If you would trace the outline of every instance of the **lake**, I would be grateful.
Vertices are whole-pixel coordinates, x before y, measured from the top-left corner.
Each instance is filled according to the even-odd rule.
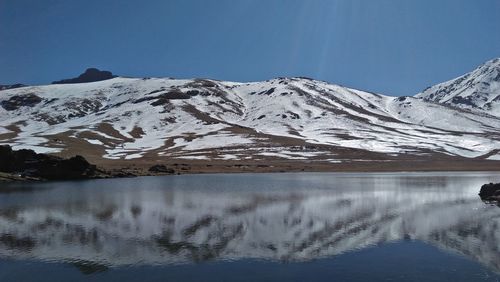
[[[62,182],[0,184],[0,281],[280,281],[500,281],[500,208],[482,202],[477,195],[482,184],[500,181],[500,173],[314,173],[190,175]]]

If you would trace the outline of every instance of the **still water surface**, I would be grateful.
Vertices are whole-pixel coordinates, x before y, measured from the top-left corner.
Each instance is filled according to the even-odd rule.
[[[303,173],[299,174],[265,174],[193,175],[65,182],[0,184],[0,281],[315,281],[500,281],[500,207],[483,204],[477,195],[480,185],[489,182],[500,182],[500,173],[371,173],[357,174]]]

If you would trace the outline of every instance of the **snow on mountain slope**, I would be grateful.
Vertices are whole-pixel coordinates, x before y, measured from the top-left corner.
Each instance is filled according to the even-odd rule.
[[[454,106],[466,109],[477,109],[486,111],[493,115],[500,116],[500,57],[487,62],[471,72],[455,79],[433,86],[416,95],[416,97],[422,98],[426,100]]]
[[[163,78],[150,78],[146,79],[117,77],[113,79],[90,83],[38,86],[6,90],[0,92],[0,144],[11,144],[15,149],[28,148],[47,153],[78,153],[93,159],[143,159],[160,160],[164,158],[211,160],[261,160],[270,158],[338,162],[348,159],[384,159],[407,155],[424,156],[439,154],[467,157],[495,158],[500,146],[500,118],[483,112],[471,112],[412,97],[391,97],[352,89],[304,78],[280,78],[262,82],[246,83],[225,82],[203,79],[182,80]]]

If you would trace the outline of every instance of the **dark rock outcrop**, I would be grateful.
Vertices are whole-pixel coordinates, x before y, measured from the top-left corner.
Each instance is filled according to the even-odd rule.
[[[500,199],[500,183],[495,184],[491,183],[487,184],[485,184],[481,187],[479,195],[483,201],[496,201],[498,202]]]
[[[187,93],[183,93],[182,91],[178,90],[172,90],[174,91],[170,91],[163,93],[157,95],[151,96],[142,97],[132,102],[135,104],[147,101],[151,101],[154,100],[151,104],[152,106],[156,106],[168,104],[170,100],[189,99],[193,96],[194,96],[198,95],[199,91],[193,90],[187,91]]]
[[[28,93],[30,94],[12,96],[8,100],[0,101],[0,106],[2,106],[5,110],[10,111],[16,110],[20,107],[25,106],[32,107],[36,105],[42,101],[42,98],[41,98],[36,95],[32,93]]]
[[[83,83],[92,82],[105,80],[110,79],[117,77],[110,72],[108,71],[101,71],[95,68],[88,68],[85,72],[76,78],[66,79],[61,80],[52,82],[52,84],[62,84]]]
[[[160,173],[166,173],[171,174],[175,173],[174,169],[169,168],[164,165],[155,165],[149,168],[149,172]]]
[[[81,156],[77,156],[67,159],[57,157],[44,154],[38,154],[31,150],[24,149],[16,151],[8,146],[0,146],[0,172],[20,174],[27,177],[51,180],[88,179],[96,177],[100,172],[95,165],[90,164],[86,159]]]

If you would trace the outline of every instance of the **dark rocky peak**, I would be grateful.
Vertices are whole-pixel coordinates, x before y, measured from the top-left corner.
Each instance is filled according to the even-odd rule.
[[[10,85],[0,85],[0,91],[5,90],[18,88],[27,86],[23,84],[12,84]]]
[[[61,80],[52,82],[52,84],[62,84],[83,83],[92,82],[106,80],[111,79],[117,77],[110,72],[108,71],[101,71],[95,68],[88,68],[84,73],[80,75],[76,78],[66,79]]]

